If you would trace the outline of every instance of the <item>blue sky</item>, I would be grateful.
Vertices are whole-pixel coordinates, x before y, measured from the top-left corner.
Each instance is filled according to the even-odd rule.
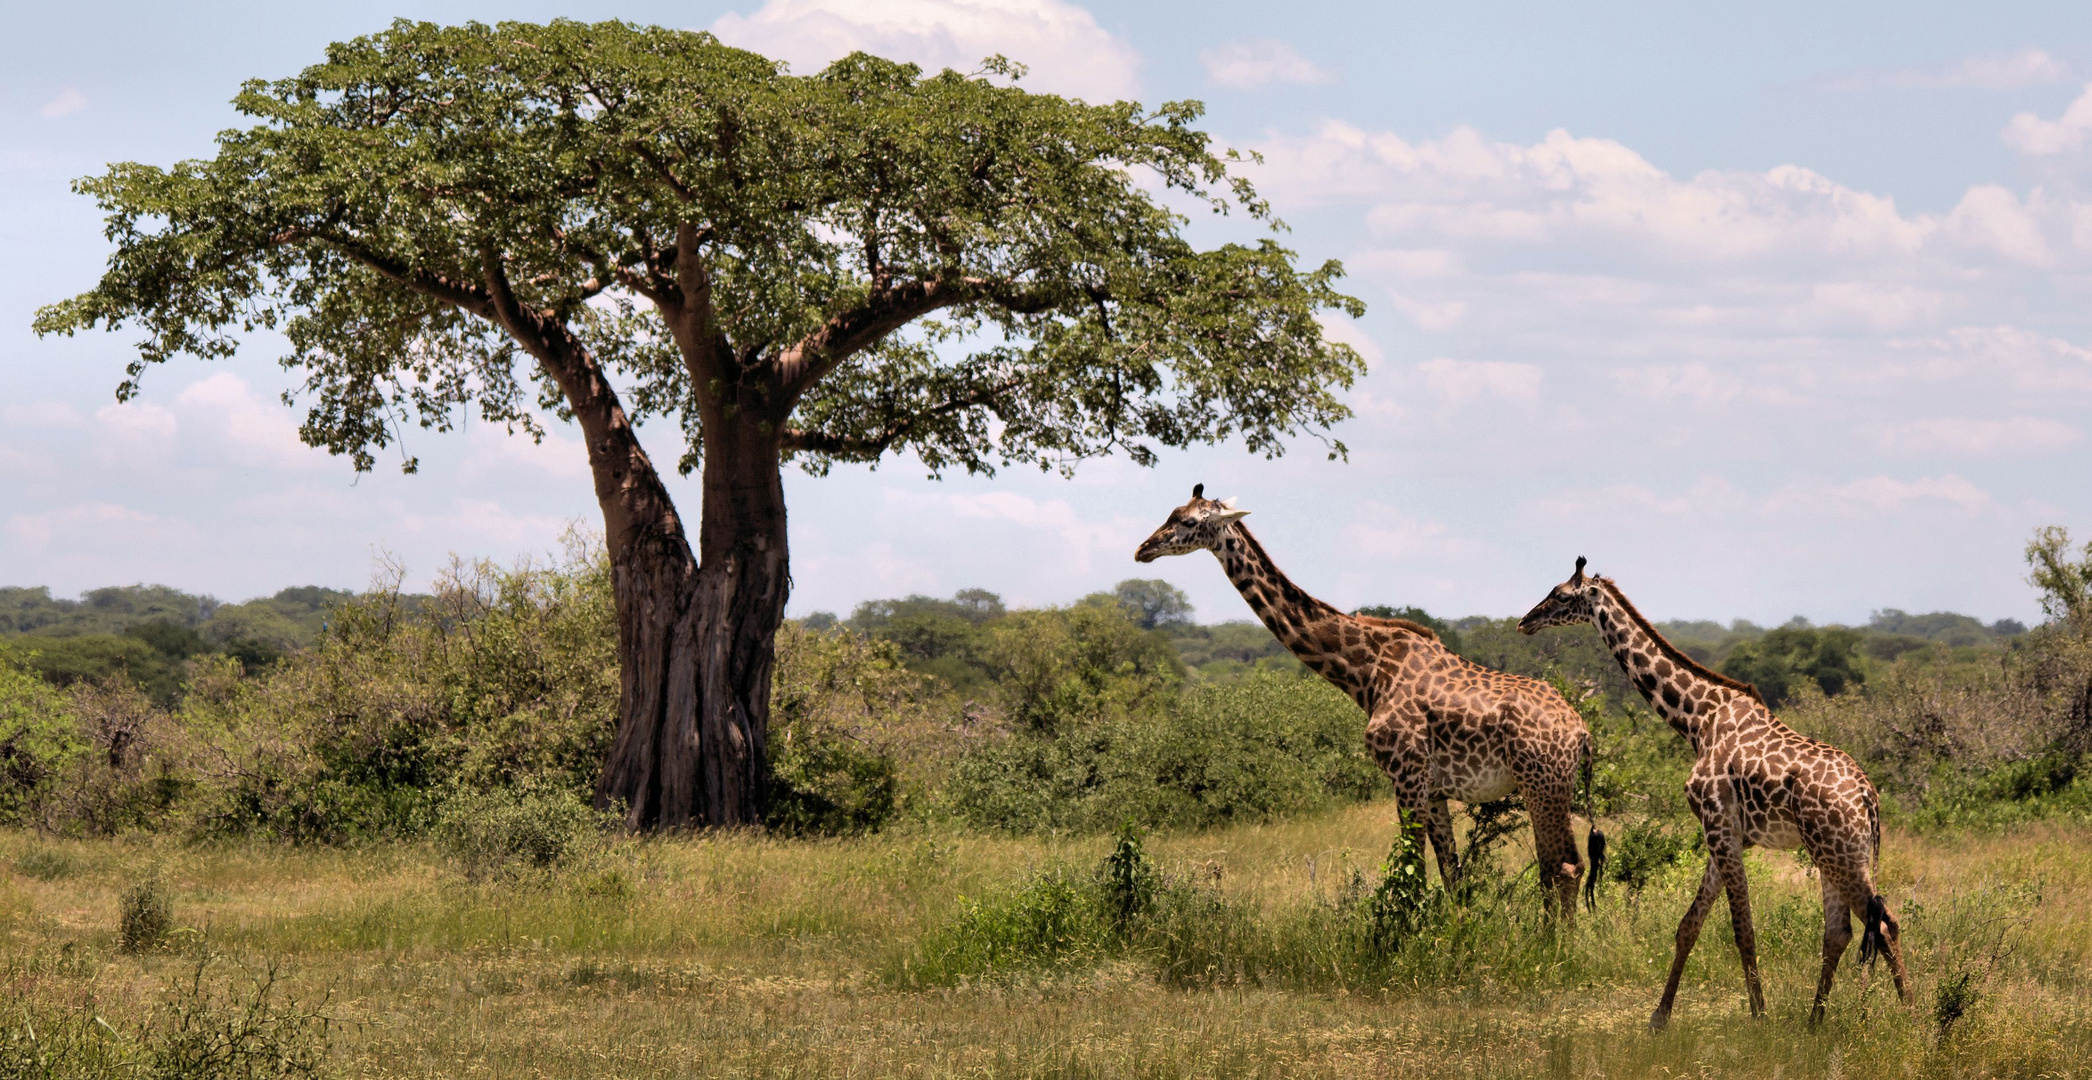
[[[911,460],[789,480],[797,614],[882,596],[986,586],[1021,604],[1061,603],[1127,576],[1160,574],[1189,591],[1208,621],[1248,614],[1209,558],[1132,564],[1131,549],[1196,482],[1241,498],[1259,535],[1298,582],[1335,603],[1417,603],[1443,615],[1522,612],[1583,553],[1657,617],[1854,621],[1881,607],[2034,618],[2018,551],[2037,525],[2092,526],[2092,9],[2082,5],[1501,5],[1186,3],[1081,6],[1056,0],[745,0],[739,3],[293,5],[77,3],[15,13],[0,55],[0,277],[0,584],[79,589],[148,580],[237,599],[295,584],[361,585],[385,551],[424,581],[454,554],[505,561],[554,549],[567,523],[596,521],[581,449],[567,430],[538,447],[479,427],[409,440],[423,472],[366,474],[297,442],[273,342],[258,338],[234,361],[154,370],[140,399],[117,406],[126,336],[40,341],[27,331],[33,309],[92,285],[107,251],[94,209],[65,185],[112,162],[206,156],[242,78],[283,76],[396,14],[440,21],[614,17],[712,31],[809,71],[851,47],[962,69],[995,52],[1029,63],[1031,87],[1092,98],[1203,99],[1216,138],[1265,155],[1251,174],[1288,223],[1303,259],[1343,258],[1368,316],[1331,327],[1372,362],[1342,429],[1350,462],[1328,463],[1310,441],[1276,462],[1227,446],[1170,454],[1154,470],[1098,460],[1069,480],[1029,473],[929,482]],[[648,433],[657,461],[676,457],[666,428]]]

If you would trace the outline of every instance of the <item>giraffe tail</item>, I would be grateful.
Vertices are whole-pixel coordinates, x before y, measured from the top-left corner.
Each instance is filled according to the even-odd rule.
[[[1876,956],[1886,952],[1887,946],[1883,928],[1888,919],[1885,898],[1877,893],[1870,897],[1866,905],[1863,920],[1863,931],[1860,947],[1860,958],[1863,963],[1871,965]]]
[[[1604,872],[1607,852],[1607,838],[1599,828],[1591,795],[1594,759],[1594,748],[1590,736],[1585,735],[1582,768],[1583,799],[1585,815],[1591,824],[1586,847],[1587,874],[1584,886],[1586,908],[1595,909],[1597,889]]]

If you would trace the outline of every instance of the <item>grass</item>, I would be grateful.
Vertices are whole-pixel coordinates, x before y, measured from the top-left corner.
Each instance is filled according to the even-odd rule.
[[[1308,819],[1146,839],[1148,857],[1206,912],[1173,915],[1177,954],[1217,957],[1219,975],[1185,984],[1157,977],[1171,961],[1152,950],[1075,949],[1049,965],[985,966],[931,981],[907,976],[927,947],[1043,881],[1090,882],[1113,841],[893,834],[845,841],[788,841],[746,836],[680,838],[621,845],[572,869],[476,882],[433,846],[388,845],[352,850],[255,845],[185,846],[148,840],[76,842],[0,833],[0,999],[50,1010],[89,1009],[121,1028],[150,1014],[208,949],[251,971],[273,965],[283,993],[333,1018],[330,1072],[347,1076],[1661,1076],[2092,1076],[2092,826],[2053,821],[1988,832],[1889,833],[1882,882],[1903,923],[1920,1004],[1896,1004],[1881,970],[1863,993],[1850,952],[1822,1032],[1803,1030],[1816,970],[1820,913],[1808,869],[1786,853],[1754,853],[1752,878],[1771,1016],[1750,1021],[1722,905],[1702,935],[1671,1030],[1651,1037],[1645,1027],[1698,865],[1658,869],[1638,895],[1614,885],[1570,933],[1549,932],[1530,884],[1461,913],[1383,967],[1329,966],[1327,927],[1356,870],[1370,883],[1391,835],[1391,804],[1380,802]],[[168,892],[176,928],[160,951],[121,953],[118,911],[126,888],[150,876]],[[1504,869],[1515,874],[1522,835],[1506,847]]]

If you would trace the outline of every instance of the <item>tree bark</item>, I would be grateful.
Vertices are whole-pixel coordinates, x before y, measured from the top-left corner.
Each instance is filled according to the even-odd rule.
[[[775,428],[750,410],[705,425],[699,551],[695,560],[681,530],[639,527],[610,544],[622,667],[619,729],[596,790],[598,807],[622,809],[627,827],[641,829],[758,824],[766,808],[768,708],[775,638],[790,588],[780,451]]]

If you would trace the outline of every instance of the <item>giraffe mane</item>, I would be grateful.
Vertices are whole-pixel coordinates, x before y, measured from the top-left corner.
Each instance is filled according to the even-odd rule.
[[[1363,624],[1400,629],[1414,633],[1432,642],[1438,642],[1442,639],[1431,628],[1406,619],[1353,614],[1346,616]]]
[[[1331,605],[1312,595],[1292,581],[1277,564],[1250,531],[1239,519],[1226,525],[1226,529],[1239,537],[1247,550],[1267,567],[1275,578],[1281,600],[1297,605],[1319,616],[1324,614],[1342,617],[1343,613]]]
[[[1665,638],[1646,617],[1642,615],[1611,578],[1598,576],[1594,579],[1617,602],[1628,617],[1656,643],[1665,656],[1675,664],[1711,682],[1746,693],[1762,706],[1767,705],[1755,685],[1711,670]]]

